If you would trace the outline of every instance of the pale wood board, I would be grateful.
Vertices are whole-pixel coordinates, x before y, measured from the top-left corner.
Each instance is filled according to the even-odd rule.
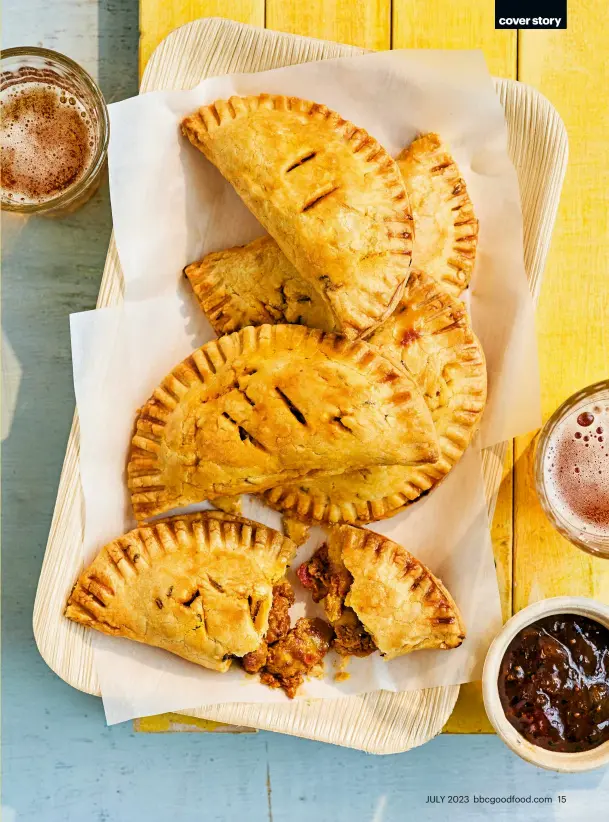
[[[417,746],[439,732],[450,714],[458,694],[458,685],[397,694],[382,692],[344,699],[277,705],[228,704],[189,710],[188,714],[237,725],[258,727],[335,743],[377,753],[393,753]],[[362,53],[361,49],[273,32],[218,19],[204,19],[178,29],[162,42],[149,62],[142,81],[141,91],[190,87],[205,77],[241,71],[259,71],[279,66],[339,56]],[[82,564],[83,510],[78,468],[78,425],[76,417],[68,446],[34,610],[34,631],[40,652],[51,668],[73,686],[89,693],[99,694],[99,685],[94,668],[90,634],[62,617],[65,600]],[[547,100],[532,89],[508,80],[497,80],[497,90],[506,111],[509,130],[509,150],[517,168],[522,189],[525,241],[525,262],[534,296],[538,293],[566,164],[567,144],[561,120]],[[115,246],[111,241],[97,306],[117,305],[122,299],[122,277]],[[505,445],[484,452],[484,469],[489,509],[492,516],[503,467]]]

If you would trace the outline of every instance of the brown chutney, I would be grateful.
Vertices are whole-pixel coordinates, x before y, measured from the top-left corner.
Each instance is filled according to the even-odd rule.
[[[502,660],[498,680],[499,695],[507,719],[528,741],[542,748],[559,752],[578,752],[592,749],[609,740],[609,630],[593,620],[575,614],[559,614],[543,618],[522,629],[510,643]]]

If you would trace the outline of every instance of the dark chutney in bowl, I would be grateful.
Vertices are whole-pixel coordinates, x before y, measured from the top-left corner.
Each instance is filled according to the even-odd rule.
[[[499,695],[507,719],[529,742],[545,749],[560,752],[581,752],[595,748],[609,740],[609,630],[598,622],[576,614],[559,614],[543,618],[525,627],[513,638],[502,659],[498,680]]]

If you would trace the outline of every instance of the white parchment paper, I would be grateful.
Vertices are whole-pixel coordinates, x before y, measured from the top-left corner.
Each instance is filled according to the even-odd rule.
[[[517,177],[507,155],[503,112],[480,54],[473,52],[417,52],[405,51],[308,64],[257,74],[207,80],[192,91],[152,93],[111,106],[110,182],[116,241],[125,279],[125,305],[72,316],[74,376],[81,431],[81,471],[86,514],[84,543],[87,561],[107,542],[133,525],[125,481],[125,461],[135,413],[165,374],[195,347],[214,337],[182,278],[182,267],[208,252],[249,241],[264,232],[219,173],[179,135],[179,118],[198,106],[229,95],[274,92],[309,98],[326,104],[371,132],[394,156],[419,133],[436,130],[449,143],[469,187],[480,224],[480,245],[471,295],[472,320],[485,349],[489,371],[489,401],[480,438],[485,446],[539,425],[539,395],[532,307],[522,260],[522,230]],[[435,492],[399,516],[372,526],[407,547],[445,581],[462,610],[469,634],[462,647],[452,652],[420,652],[386,663],[377,656],[349,662],[349,680],[337,684],[330,656],[324,680],[311,679],[302,690],[303,697],[332,697],[378,689],[403,690],[464,682],[478,677],[486,648],[500,624],[500,608],[490,540],[477,442]],[[162,651],[131,642],[95,635],[96,660],[108,722],[220,702],[284,702],[283,692],[269,690],[235,666],[226,676],[207,671]],[[279,516],[251,499],[245,506],[246,515],[277,528]],[[315,613],[315,607],[297,584],[294,616]],[[323,538],[319,530],[299,552],[298,563],[308,557]]]

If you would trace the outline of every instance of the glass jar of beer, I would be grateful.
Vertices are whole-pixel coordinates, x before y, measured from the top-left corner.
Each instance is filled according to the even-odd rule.
[[[609,380],[603,380],[578,392],[565,401],[550,418],[540,433],[535,457],[535,484],[541,504],[547,516],[560,533],[580,548],[597,555],[609,558]]]
[[[56,216],[74,211],[90,198],[100,184],[105,165],[109,135],[108,112],[100,89],[88,73],[72,60],[58,53],[42,48],[25,47],[3,50],[1,60],[0,91],[1,130],[1,201],[2,209],[25,214],[42,214]]]

